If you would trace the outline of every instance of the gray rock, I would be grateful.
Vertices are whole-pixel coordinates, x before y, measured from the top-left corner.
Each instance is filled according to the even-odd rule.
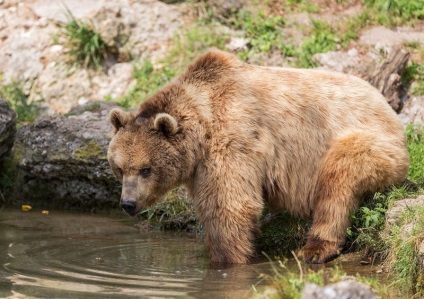
[[[112,173],[107,161],[107,149],[110,138],[109,133],[113,130],[107,119],[107,113],[115,105],[107,102],[92,102],[72,110],[67,116],[44,116],[38,119],[32,124],[22,127],[18,132],[15,144],[14,153],[23,180],[20,192],[34,205],[39,205],[45,208],[85,208],[118,206],[120,190],[119,184]]]
[[[208,3],[213,10],[216,17],[221,18],[226,18],[239,11],[245,4],[244,0],[209,0]]]
[[[404,125],[413,124],[423,124],[424,122],[424,96],[412,96],[406,101],[402,110],[399,116],[401,120]]]
[[[159,1],[152,0],[132,2],[127,0],[120,0],[118,1],[109,1],[90,19],[96,30],[109,45],[118,47],[120,53],[129,53],[129,56],[136,57],[148,58],[155,61],[164,55],[169,46],[168,41],[173,37],[175,33],[183,24],[183,17],[184,5],[169,5]]]
[[[103,6],[105,1],[103,0],[63,0],[59,1],[53,0],[37,0],[29,5],[38,17],[42,17],[58,22],[65,22],[69,21],[70,17],[69,12],[76,18],[87,18],[91,16]]]
[[[424,43],[424,32],[420,31],[416,31],[411,28],[397,28],[394,30],[389,29],[382,26],[377,26],[379,27],[374,27],[363,32],[360,38],[360,42],[367,45],[371,45],[378,49],[386,49],[395,46],[401,45],[406,42],[417,42]]]
[[[399,200],[394,203],[393,207],[389,209],[386,213],[386,229],[397,223],[397,222],[400,218],[404,212],[411,208],[419,207],[420,206],[424,206],[424,195],[423,195],[416,198],[410,198]]]
[[[358,282],[354,280],[346,280],[334,284],[321,287],[321,286],[312,283],[306,284],[302,294],[302,299],[376,299],[380,298],[373,293],[369,286]]]
[[[11,109],[6,101],[0,98],[0,161],[9,153],[13,145],[15,135],[16,131],[16,113]]]
[[[235,52],[239,51],[246,50],[248,45],[251,42],[249,41],[251,40],[240,37],[231,37],[229,42],[225,45],[225,48],[230,51]]]

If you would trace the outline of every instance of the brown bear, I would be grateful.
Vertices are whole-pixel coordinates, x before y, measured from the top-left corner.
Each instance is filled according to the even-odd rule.
[[[406,177],[409,161],[404,130],[397,116],[380,93],[366,82],[354,76],[321,70],[261,67],[239,61],[234,55],[212,49],[199,57],[179,76],[142,103],[137,112],[131,113],[115,108],[109,115],[115,130],[108,151],[108,159],[113,171],[122,183],[121,207],[133,217],[142,209],[157,202],[168,191],[180,185],[185,185],[194,203],[200,219],[204,224],[207,244],[212,262],[247,263],[254,253],[254,239],[258,231],[258,220],[266,203],[273,208],[286,210],[294,215],[312,219],[312,225],[305,245],[298,254],[308,262],[323,263],[336,256],[344,242],[346,230],[349,225],[349,214],[356,209],[365,193],[380,191],[391,185],[402,183]]]

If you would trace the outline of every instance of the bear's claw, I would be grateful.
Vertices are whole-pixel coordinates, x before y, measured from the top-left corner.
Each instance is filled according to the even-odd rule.
[[[325,263],[330,261],[337,257],[340,253],[340,249],[337,243],[333,242],[326,241],[313,238],[313,240],[309,239],[305,246],[297,253],[298,257],[302,259],[307,263],[316,264]]]

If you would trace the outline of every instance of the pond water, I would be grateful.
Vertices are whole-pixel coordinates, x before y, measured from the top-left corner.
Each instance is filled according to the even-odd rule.
[[[271,266],[267,261],[225,269],[211,269],[201,240],[192,234],[180,232],[144,231],[137,226],[137,220],[124,215],[94,215],[51,211],[47,216],[38,211],[23,212],[18,210],[1,210],[0,215],[0,298],[97,298],[102,295],[108,298],[168,298],[250,298],[253,285],[258,285],[260,273],[271,274]],[[345,263],[346,269],[351,264],[358,265],[358,259]],[[371,273],[370,269],[361,267],[360,272]],[[357,268],[350,271],[357,272]]]

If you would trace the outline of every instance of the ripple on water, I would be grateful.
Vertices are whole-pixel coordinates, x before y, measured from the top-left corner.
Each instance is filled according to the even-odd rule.
[[[9,236],[0,240],[0,246],[6,249],[7,255],[1,259],[4,274],[0,273],[7,280],[0,283],[0,295],[22,294],[26,296],[58,298],[69,297],[97,298],[101,295],[108,297],[144,297],[148,298],[173,297],[194,297],[201,298],[220,297],[239,298],[248,297],[252,285],[258,281],[259,268],[251,265],[219,270],[208,269],[202,243],[193,236],[183,233],[141,232],[119,219],[86,215],[82,219],[80,215],[72,217],[66,214],[45,218],[32,214],[27,214],[20,224],[18,216],[11,222],[13,215],[0,213],[0,234]]]

